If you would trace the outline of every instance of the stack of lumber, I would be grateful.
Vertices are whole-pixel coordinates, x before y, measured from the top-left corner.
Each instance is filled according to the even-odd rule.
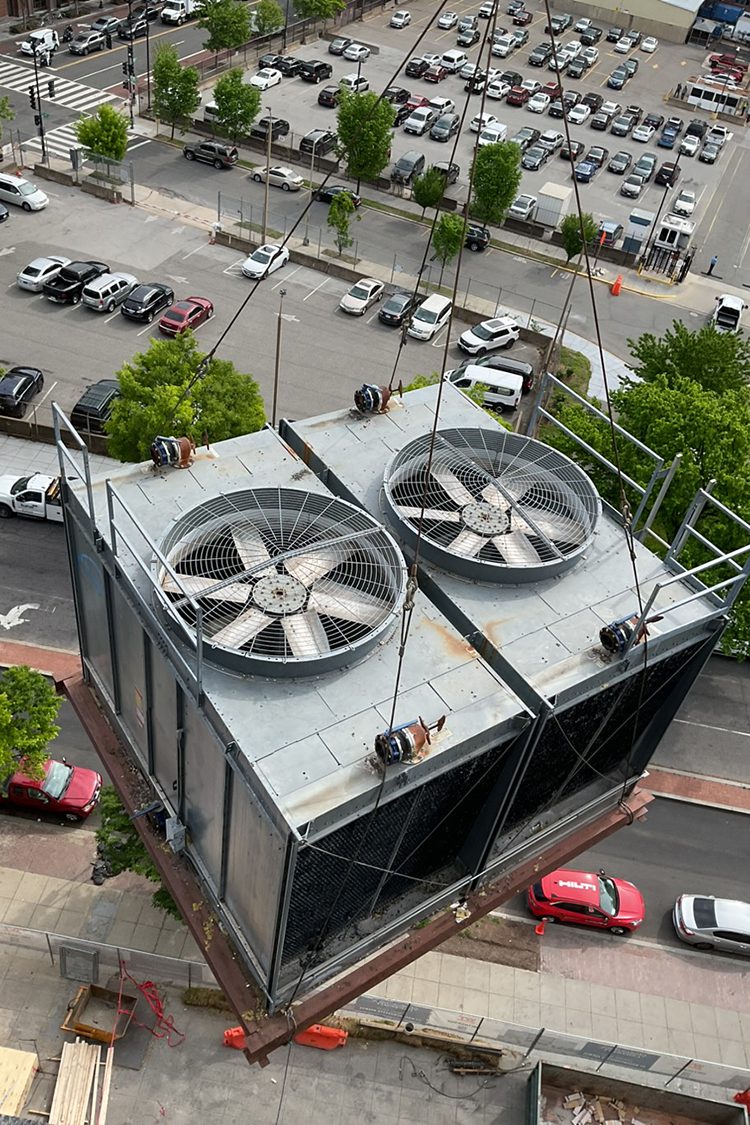
[[[10,1117],[19,1116],[27,1101],[37,1067],[37,1058],[35,1053],[8,1048],[0,1048],[0,1113]]]
[[[74,1043],[68,1042],[63,1043],[60,1065],[49,1115],[49,1125],[85,1125],[96,1120],[97,1093],[100,1057],[100,1046],[77,1038]]]

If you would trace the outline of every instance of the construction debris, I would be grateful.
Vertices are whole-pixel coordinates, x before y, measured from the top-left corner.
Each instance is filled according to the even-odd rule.
[[[630,1108],[621,1100],[600,1095],[587,1094],[579,1090],[566,1094],[551,1087],[545,1087],[545,1104],[543,1122],[547,1125],[644,1125],[634,1114],[638,1113],[640,1107],[634,1106]]]

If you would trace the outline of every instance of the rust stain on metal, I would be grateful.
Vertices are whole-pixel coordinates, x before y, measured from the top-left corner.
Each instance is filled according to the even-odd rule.
[[[477,651],[465,640],[459,637],[451,630],[446,628],[438,622],[431,619],[426,619],[424,624],[432,629],[439,643],[450,655],[466,660],[478,660]]]
[[[502,643],[502,628],[506,622],[502,619],[488,620],[483,627],[483,632],[492,642],[498,648]]]

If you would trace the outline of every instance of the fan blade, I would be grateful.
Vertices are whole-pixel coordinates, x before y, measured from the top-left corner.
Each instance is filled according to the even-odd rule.
[[[371,595],[329,580],[324,580],[317,583],[309,598],[309,607],[324,615],[361,624],[375,625],[380,622],[388,608],[389,603]]]
[[[559,541],[581,543],[585,538],[585,528],[581,521],[560,513],[520,506],[519,511],[538,528],[540,532],[554,542]]]
[[[474,498],[461,482],[450,469],[443,465],[433,463],[430,472],[453,502],[461,507],[474,502]]]
[[[335,568],[343,559],[341,550],[327,548],[325,544],[321,544],[317,550],[314,546],[308,553],[282,559],[286,571],[308,588],[316,581]]]
[[[507,563],[514,565],[521,565],[542,562],[541,557],[521,531],[513,531],[508,534],[494,537],[493,542]]]
[[[246,585],[238,582],[234,582],[221,587],[217,578],[179,574],[180,585],[166,572],[161,579],[162,588],[167,592],[182,595],[186,594],[218,601],[226,601],[242,605],[246,604],[250,594],[250,588]]]
[[[461,516],[460,512],[434,509],[427,507],[424,511],[424,518],[432,521],[451,522],[460,522]],[[405,518],[418,519],[422,514],[422,509],[418,507],[406,507],[398,506],[399,514]]]
[[[257,635],[265,628],[273,623],[274,619],[269,617],[257,608],[253,607],[239,615],[235,620],[221,629],[210,638],[210,642],[238,648]]]
[[[479,552],[482,547],[488,543],[488,539],[478,535],[466,528],[464,528],[449,545],[451,550],[466,556],[474,556]]]
[[[178,543],[169,553],[166,558],[174,570],[182,560],[201,547],[205,544],[211,542],[214,537],[214,532],[197,533],[193,536]]]
[[[270,559],[268,551],[260,534],[252,523],[242,522],[231,526],[231,532],[236,550],[244,567],[249,570]]]
[[[313,611],[306,611],[282,619],[282,625],[289,645],[295,656],[308,656],[321,655],[330,651],[330,646],[327,636],[317,613]]]
[[[481,495],[488,503],[498,506],[506,504],[511,500],[516,502],[528,491],[528,483],[521,478],[515,479],[502,476],[489,484],[482,490]]]

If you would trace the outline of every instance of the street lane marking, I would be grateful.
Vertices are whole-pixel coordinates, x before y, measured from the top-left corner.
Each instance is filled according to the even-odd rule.
[[[289,273],[285,273],[284,276],[279,279],[271,288],[275,290],[281,286],[287,281],[296,275],[302,267],[301,265]]]
[[[325,285],[328,279],[326,278],[321,282],[309,293],[302,300],[305,301],[315,294],[317,291]]]
[[[725,733],[729,733],[743,737],[750,737],[750,732],[721,726],[702,723],[677,718],[673,721],[680,724],[693,726],[697,728],[715,731]]]
[[[140,337],[145,334],[151,331],[152,327],[152,324],[147,324],[146,327],[141,330],[137,333],[137,336]]]
[[[203,249],[205,244],[202,242],[187,254],[180,259],[184,261],[191,256],[202,249]]]

